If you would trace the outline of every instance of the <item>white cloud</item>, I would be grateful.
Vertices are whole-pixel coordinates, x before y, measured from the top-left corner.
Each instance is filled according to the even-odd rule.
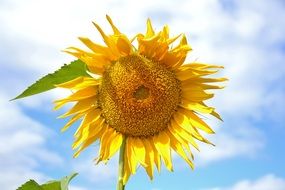
[[[16,189],[21,184],[29,179],[34,179],[41,182],[50,178],[40,170],[44,165],[51,166],[59,166],[63,161],[61,157],[56,153],[46,148],[47,138],[52,135],[52,132],[35,121],[24,115],[16,104],[9,102],[7,97],[0,94],[0,107],[2,108],[0,111],[0,156],[0,185],[2,189]]]
[[[266,175],[261,177],[261,178],[254,180],[243,180],[238,182],[232,186],[230,187],[221,187],[211,188],[207,190],[285,190],[285,179],[277,176],[273,174],[268,174]]]
[[[211,140],[215,145],[215,147],[203,144],[201,145],[200,152],[196,152],[196,160],[197,166],[204,166],[209,164],[213,162],[224,160],[236,157],[242,157],[255,158],[258,153],[264,148],[265,144],[264,135],[262,135],[260,131],[245,124],[244,124],[242,128],[240,127],[235,128],[236,131],[231,133],[227,133],[223,131],[219,131],[216,135],[211,138]],[[236,127],[235,125],[230,127]]]
[[[97,155],[91,155],[94,157],[87,156],[89,157],[87,157],[73,160],[72,167],[82,175],[84,176],[84,178],[88,180],[88,181],[98,185],[105,182],[112,181],[116,181],[117,174],[118,170],[118,160],[117,156],[116,156],[110,160],[107,164],[100,162],[97,166],[95,161],[93,161],[94,159]],[[92,152],[96,152],[95,154],[98,152],[93,150]]]
[[[217,134],[211,135],[203,135],[212,142],[216,146],[213,146],[203,143],[198,142],[200,151],[195,150],[197,149],[192,148],[194,155],[194,163],[196,167],[206,167],[216,162],[220,162],[224,160],[228,160],[233,158],[242,157],[250,159],[257,159],[258,155],[262,154],[262,151],[266,145],[266,140],[265,136],[262,131],[253,127],[248,123],[240,121],[230,126],[219,126],[212,124]],[[174,166],[176,169],[183,170],[185,169],[187,164],[177,155],[173,153],[174,157]]]
[[[71,185],[70,187],[69,185],[69,190],[87,190],[87,189],[82,187],[76,186]]]
[[[2,170],[0,174],[1,179],[0,180],[0,184],[2,189],[9,190],[13,190],[17,188],[22,184],[29,180],[29,179],[33,179],[37,181],[41,181],[42,182],[48,178],[48,177],[43,174],[44,173],[33,171],[35,170],[31,170],[28,168],[19,169],[17,168],[12,168],[11,166],[10,170]]]

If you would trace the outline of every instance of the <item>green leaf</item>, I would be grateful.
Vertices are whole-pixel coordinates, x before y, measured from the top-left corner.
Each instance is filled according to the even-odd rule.
[[[43,190],[63,190],[61,189],[61,185],[60,181],[53,181],[49,182],[45,184],[44,184],[41,186]]]
[[[19,95],[13,99],[11,100],[14,100],[30,96],[44,92],[52,89],[56,87],[54,85],[66,82],[81,76],[85,76],[90,77],[90,76],[87,72],[86,64],[79,60],[77,60],[70,63],[71,64],[66,64],[63,66],[58,70],[51,74],[49,74],[43,77],[30,86],[24,91]]]
[[[27,182],[20,187],[16,189],[18,190],[43,190],[41,186],[36,182],[33,180],[31,180]]]
[[[43,190],[68,190],[68,186],[71,180],[77,175],[78,175],[78,173],[74,173],[68,176],[63,177],[60,181],[54,181],[46,182],[48,183],[42,185]]]
[[[78,175],[78,173],[74,173],[61,179],[61,190],[68,190],[68,185],[73,178]]]
[[[33,180],[31,180],[27,182],[17,189],[18,190],[68,190],[68,186],[70,182],[78,173],[72,173],[71,175],[63,177],[61,180],[53,180],[41,185],[40,185],[36,182]]]

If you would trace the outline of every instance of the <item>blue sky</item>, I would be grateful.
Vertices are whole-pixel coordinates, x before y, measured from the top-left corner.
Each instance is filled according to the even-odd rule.
[[[189,61],[197,59],[204,62],[224,65],[225,68],[220,75],[230,79],[225,89],[219,92],[209,104],[215,106],[224,118],[223,124],[212,118],[206,119],[217,132],[214,136],[207,136],[216,144],[215,148],[201,145],[201,152],[195,152],[196,169],[192,172],[180,158],[174,157],[174,172],[170,173],[164,169],[160,174],[156,173],[154,181],[150,181],[143,170],[139,168],[137,174],[130,179],[126,189],[159,190],[181,189],[206,190],[285,190],[284,138],[285,134],[285,63],[285,1],[249,0],[202,0],[198,1],[192,0],[170,1],[164,0],[137,2],[129,0],[112,0],[104,1],[84,0],[80,1],[70,0],[51,0],[47,1],[29,0],[0,0],[0,108],[0,187],[4,190],[12,190],[29,178],[33,178],[41,182],[51,179],[58,178],[76,171],[81,174],[72,181],[71,190],[109,190],[115,188],[117,173],[117,156],[106,165],[102,164],[95,166],[92,160],[96,157],[98,147],[96,143],[76,159],[72,158],[71,144],[75,127],[65,133],[60,133],[60,129],[66,121],[55,118],[65,111],[53,111],[52,101],[65,96],[67,92],[60,90],[55,90],[36,96],[13,102],[8,101],[43,75],[55,70],[74,58],[59,51],[71,45],[82,46],[77,39],[78,36],[87,36],[95,40],[101,40],[90,21],[96,21],[105,29],[110,29],[105,19],[105,14],[109,14],[120,29],[130,36],[145,31],[146,18],[151,18],[156,29],[160,29],[164,24],[168,24],[173,35],[184,32],[194,50],[189,56]]]

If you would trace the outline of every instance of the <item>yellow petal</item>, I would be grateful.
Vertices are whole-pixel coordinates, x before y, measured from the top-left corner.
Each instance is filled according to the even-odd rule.
[[[85,114],[84,118],[74,135],[76,137],[80,136],[82,132],[83,129],[86,128],[85,130],[86,130],[88,125],[93,122],[99,119],[100,119],[101,113],[102,113],[101,109],[95,109],[97,108],[93,109],[92,109],[86,113]],[[89,131],[88,132],[89,134]]]
[[[187,117],[190,122],[192,126],[196,127],[210,134],[216,133],[206,124],[206,123],[195,114],[193,112],[186,109],[181,109],[183,113]]]
[[[55,85],[57,87],[72,89],[77,85],[78,85],[78,84],[83,82],[85,77],[78,77],[74,79],[66,82]]]
[[[178,79],[184,83],[184,81],[188,80],[189,79],[194,79],[188,82],[191,82],[199,76],[200,76],[200,75],[194,72],[188,71],[190,72],[185,72],[178,71],[174,72],[176,73],[177,80]]]
[[[110,151],[108,157],[107,155],[108,159],[114,155],[118,150],[120,147],[122,143],[123,137],[121,133],[114,131],[115,135],[115,137],[110,139],[111,140],[110,145]]]
[[[94,25],[97,29],[101,35],[104,40],[105,44],[109,47],[112,53],[113,54],[117,57],[119,57],[120,56],[115,43],[114,43],[112,39],[109,38],[100,27],[99,25],[93,22]]]
[[[171,158],[170,141],[170,140],[167,134],[163,131],[162,130],[159,134],[153,137],[154,144],[156,148],[156,149],[162,157],[166,166],[168,170],[173,171],[172,163]]]
[[[169,126],[166,130],[166,132],[170,137],[170,139],[173,138],[177,140],[183,147],[184,148],[185,148],[193,160],[193,155],[189,145],[190,141],[193,141],[194,142],[195,146],[197,146],[198,148],[198,146],[194,140],[193,140],[192,135],[190,138],[192,139],[188,139],[186,140],[177,133],[177,130],[175,130],[174,131],[173,126]]]
[[[132,51],[132,47],[131,43],[127,37],[123,34],[121,34],[113,24],[110,18],[110,17],[107,16],[107,18],[111,25],[115,33],[114,35],[108,36],[104,33],[102,29],[95,23],[93,23],[97,29],[100,33],[104,40],[104,41],[108,47],[109,47],[112,52],[117,58],[121,56],[129,55]]]
[[[84,89],[80,90],[77,91],[66,98],[54,101],[55,105],[56,105],[54,109],[58,109],[59,108],[65,104],[69,102],[82,100],[83,99],[89,98],[96,95],[97,93],[97,91],[95,87],[91,86],[92,87],[88,87]]]
[[[93,42],[88,38],[83,37],[79,37],[79,40],[83,43],[91,50],[95,53],[100,54],[102,54],[109,58],[111,59],[109,60],[114,60],[116,58],[109,49],[109,48],[102,46]]]
[[[226,78],[202,78],[198,77],[200,78],[194,78],[183,81],[182,82],[182,86],[185,85],[187,85],[195,83],[208,83],[219,82],[223,82],[229,80]]]
[[[63,51],[70,54],[76,57],[86,64],[89,70],[94,73],[97,74],[102,75],[105,70],[105,67],[109,65],[111,63],[109,58],[106,55],[93,53],[84,51],[78,48],[74,47],[70,47]]]
[[[96,129],[95,127],[92,133],[88,138],[89,139],[86,139],[76,152],[75,151],[74,157],[78,157],[81,152],[82,151],[86,148],[91,144],[95,142],[104,134],[107,129],[108,128],[104,125],[98,125],[97,127],[96,125]]]
[[[193,170],[194,166],[192,162],[188,157],[185,152],[182,146],[177,140],[171,133],[168,133],[168,135],[170,138],[170,142],[171,148],[179,154],[188,164]]]
[[[205,84],[200,84],[200,86],[204,89],[208,90],[209,89],[222,89],[226,86],[211,85]]]
[[[218,119],[222,121],[223,121],[223,120],[219,114],[216,112],[214,111],[210,114],[212,115]]]
[[[224,88],[224,86],[212,85],[206,84],[199,82],[199,79],[195,80],[190,81],[192,82],[189,81],[189,83],[184,83],[183,81],[183,84],[181,86],[182,89],[186,91],[187,90],[196,89],[200,88],[199,89],[203,90],[216,89],[220,89]]]
[[[180,67],[182,68],[179,69],[186,69],[190,67],[190,68],[203,70],[206,69],[222,69],[225,67],[218,65],[212,65],[204,63],[200,63],[194,62],[195,63],[186,64]]]
[[[105,132],[101,138],[101,143],[100,141],[101,146],[100,151],[99,158],[97,163],[102,160],[103,161],[107,161],[111,154],[111,145],[110,147],[113,138],[115,138],[117,136],[115,130],[113,128],[109,127],[107,131]],[[114,151],[113,149],[112,151]]]
[[[206,93],[205,91],[201,90],[186,90],[182,89],[182,97],[190,101],[199,102],[209,99],[215,96],[214,95],[213,93]]]
[[[155,33],[152,26],[151,21],[150,19],[147,19],[147,29],[145,37],[148,38],[149,38],[155,35]]]
[[[203,105],[199,102],[193,102],[186,99],[182,98],[180,105],[182,107],[189,110],[197,111],[202,113],[206,113],[209,114],[213,112],[214,108],[205,106]]]
[[[104,128],[109,129],[110,127],[105,124],[105,119],[103,117],[99,117],[99,118],[90,124],[92,131],[91,129],[90,134],[88,138],[95,136],[99,134],[102,134],[100,133],[105,131],[101,131],[101,128]]]
[[[215,111],[213,110],[210,114],[217,118],[218,119],[222,121],[223,121],[223,120],[219,114]],[[206,107],[208,106],[203,102],[200,102],[200,104]]]
[[[151,58],[157,61],[160,61],[168,51],[168,45],[166,41],[158,41],[162,38],[161,37],[160,33],[157,34],[150,38],[144,39],[143,37],[139,37],[137,38],[138,42],[138,50],[139,54],[144,55],[148,58]]]
[[[168,25],[165,25],[163,28],[162,32],[161,33],[162,39],[166,41],[168,38],[169,40],[169,29]]]
[[[84,54],[82,50],[81,51],[77,51],[78,48],[70,47],[63,50],[63,52],[64,52],[76,57],[76,58],[80,59],[80,57]]]
[[[129,160],[128,157],[127,151],[125,149],[124,156],[124,173],[123,180],[123,184],[126,184],[131,174],[131,172],[128,160]]]
[[[96,102],[97,100],[93,97],[85,99],[84,99],[77,102],[69,111],[64,114],[58,117],[60,118],[64,118],[77,113],[87,111],[87,110],[92,108],[95,107]]]
[[[114,34],[119,35],[117,34],[121,34],[121,33],[118,29],[113,23],[112,19],[107,15],[106,16],[106,17],[113,30]]]
[[[181,142],[185,141],[189,143],[195,148],[199,151],[199,147],[198,145],[193,138],[193,136],[188,132],[182,128],[173,120],[171,122],[171,126],[169,126],[169,130],[173,135],[174,137],[175,135],[176,139],[181,141]],[[189,152],[191,152],[190,149]]]
[[[160,154],[156,151],[156,147],[155,147],[153,138],[149,138],[148,140],[149,144],[150,145],[152,150],[153,150],[154,156],[154,162],[158,171],[159,173],[161,169],[161,158]]]
[[[181,110],[177,110],[179,111],[175,113],[177,114],[174,114],[174,119],[177,124],[186,131],[190,134],[195,138],[199,140],[200,141],[210,144],[212,144],[213,146],[213,144],[203,137],[198,131],[195,127],[193,127],[188,119],[185,115],[181,114]]]
[[[213,74],[217,72],[219,70],[197,70],[190,68],[184,69],[178,68],[176,72],[177,78],[182,81],[183,81],[193,78],[193,76],[203,76]]]
[[[145,157],[145,161],[147,165],[145,168],[147,173],[151,180],[153,179],[153,175],[154,163],[154,151],[148,139],[142,139],[143,143],[145,147],[146,153]]]
[[[130,139],[133,137],[128,137],[126,140],[126,150],[124,151],[127,151],[127,155],[130,169],[132,174],[135,174],[137,166],[138,162],[137,164],[137,160],[134,154],[132,144]]]
[[[182,34],[180,34],[176,36],[167,40],[167,44],[169,45],[176,41],[181,35]]]
[[[131,43],[128,38],[124,35],[115,35],[111,36],[111,37],[116,45],[117,48],[121,56],[125,56],[130,54],[132,51],[132,47]]]
[[[100,75],[102,75],[104,73],[105,69],[106,66],[110,65],[111,62],[105,57],[101,55],[95,55],[91,57],[92,56],[88,56],[84,55],[80,57],[80,60],[84,62],[87,66],[90,72]]]
[[[97,125],[101,125],[102,121],[102,120],[100,117],[101,110],[100,112],[99,110],[97,114],[96,111],[91,111],[87,114],[86,114],[84,118],[74,135],[76,138],[76,139],[73,144],[73,149],[77,148],[79,145],[91,136],[94,130],[96,131]]]
[[[129,142],[132,146],[134,154],[138,162],[145,167],[147,166],[146,162],[145,161],[145,157],[146,153],[144,145],[141,139],[139,138],[131,138],[130,137]]]
[[[188,50],[183,51],[185,52],[169,52],[165,53],[165,54],[163,58],[161,61],[162,62],[166,65],[172,69],[174,69],[180,65],[185,61],[187,53]]]
[[[61,132],[63,132],[67,130],[72,124],[82,117],[83,117],[84,114],[83,113],[79,113],[75,115],[64,125],[64,126],[61,130]]]
[[[185,36],[184,34],[179,44],[168,52],[165,56],[162,61],[166,63],[173,69],[180,68],[180,67],[184,62],[189,51],[192,50],[190,46],[187,43],[187,41]]]

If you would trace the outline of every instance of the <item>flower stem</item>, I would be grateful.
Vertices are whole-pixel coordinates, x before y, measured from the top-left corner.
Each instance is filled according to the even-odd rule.
[[[119,157],[119,162],[118,177],[117,190],[123,190],[125,189],[125,185],[123,184],[124,168],[124,158],[125,150],[126,138],[124,135],[123,139],[122,144],[120,148]]]

